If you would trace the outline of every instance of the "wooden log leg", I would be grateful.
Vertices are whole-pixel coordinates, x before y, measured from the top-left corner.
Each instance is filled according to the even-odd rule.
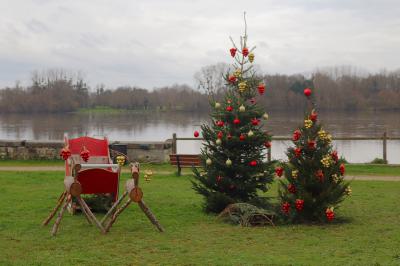
[[[61,221],[63,214],[65,211],[68,204],[71,200],[71,196],[69,195],[68,195],[62,208],[59,213],[54,225],[53,224],[52,232],[52,236],[55,236],[58,230],[59,225]]]
[[[118,216],[122,213],[123,210],[127,208],[132,201],[130,198],[129,200],[116,211],[109,222],[105,228],[105,231],[108,232],[113,224],[116,220]]]
[[[116,201],[107,213],[102,219],[100,222],[103,226],[104,224],[104,223],[108,217],[112,214],[117,207],[128,194],[128,193],[126,190],[123,195]]]
[[[43,226],[45,226],[49,223],[56,213],[62,204],[66,196],[67,192],[65,190],[60,196],[58,200],[57,204],[50,214],[49,215],[42,223]]]
[[[182,167],[178,166],[178,171],[177,175],[180,176],[181,176],[181,168]]]
[[[103,233],[105,233],[105,231],[103,227],[91,211],[87,204],[86,203],[81,197],[77,197],[77,198],[81,205],[85,208],[88,215],[91,219],[97,226],[101,231]]]
[[[142,200],[138,202],[138,204],[139,206],[146,215],[149,220],[155,225],[160,232],[164,232],[164,230],[163,228],[156,218],[152,213],[143,200]]]
[[[91,217],[89,215],[86,209],[83,205],[82,203],[82,199],[80,198],[81,200],[78,199],[78,202],[81,208],[82,212],[83,212],[88,223],[91,225],[92,223]]]

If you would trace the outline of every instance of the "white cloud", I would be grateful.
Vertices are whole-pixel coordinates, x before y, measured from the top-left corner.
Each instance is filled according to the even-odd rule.
[[[308,71],[323,66],[349,64],[359,66],[371,71],[377,71],[383,68],[394,69],[399,68],[400,47],[400,3],[396,1],[339,0],[313,1],[225,1],[199,1],[169,0],[133,1],[125,0],[108,1],[90,0],[82,1],[2,0],[0,4],[1,13],[0,20],[0,86],[11,85],[17,80],[28,83],[31,71],[55,67],[83,71],[92,86],[101,83],[111,87],[119,85],[136,85],[148,88],[176,83],[193,83],[193,74],[203,66],[220,62],[229,62],[230,35],[237,39],[243,30],[242,11],[247,10],[250,42],[258,46],[255,58],[263,71],[273,73],[288,73]]]

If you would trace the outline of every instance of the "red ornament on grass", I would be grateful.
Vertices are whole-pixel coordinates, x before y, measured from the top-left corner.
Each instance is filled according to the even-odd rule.
[[[82,152],[81,150],[80,157],[81,157],[83,161],[88,162],[90,155],[89,149],[88,151],[84,145]]]
[[[233,107],[231,106],[227,106],[226,109],[226,111],[231,112],[233,109]]]
[[[340,172],[342,176],[345,174],[345,165],[343,164],[341,164],[339,168]]]
[[[236,125],[240,124],[240,120],[237,118],[236,117],[233,121],[234,124]]]
[[[60,155],[63,159],[63,160],[67,160],[71,155],[71,153],[68,147],[65,147],[61,150]]]
[[[249,52],[248,48],[246,47],[242,49],[242,53],[246,58],[248,56]]]
[[[279,177],[281,177],[283,173],[283,168],[281,167],[276,167],[275,170],[276,175]]]
[[[235,48],[231,48],[230,51],[231,56],[234,57],[236,53],[237,49]]]
[[[249,163],[250,165],[250,166],[254,167],[257,166],[257,161],[254,160]]]
[[[258,86],[258,91],[260,95],[264,94],[265,90],[265,86],[264,83],[260,83]]]
[[[310,88],[306,88],[305,90],[304,88],[304,95],[307,97],[311,96],[312,92]]]
[[[335,215],[332,209],[328,208],[327,208],[325,213],[328,220],[329,221],[330,221],[334,220],[335,216]]]
[[[293,184],[289,184],[288,187],[288,191],[293,194],[296,193],[296,188]]]
[[[194,131],[194,137],[197,137],[195,138],[199,137],[199,132],[198,131]]]
[[[293,141],[298,141],[300,139],[301,135],[301,134],[300,130],[295,130],[293,134],[293,138],[292,136]]]
[[[285,212],[283,213],[288,214],[290,209],[290,204],[288,202],[284,202],[281,207],[282,212]]]
[[[297,210],[300,211],[302,211],[304,207],[304,200],[300,199],[296,199],[295,205]]]

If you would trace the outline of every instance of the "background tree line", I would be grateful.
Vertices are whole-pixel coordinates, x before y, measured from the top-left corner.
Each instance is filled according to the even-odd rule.
[[[69,73],[64,70],[53,70],[32,73],[32,84],[24,88],[18,85],[0,90],[0,112],[18,112],[22,113],[35,112],[69,112],[76,111],[82,108],[106,107],[133,110],[156,110],[206,111],[209,107],[209,95],[213,94],[218,99],[223,92],[224,84],[223,75],[227,73],[229,67],[225,64],[222,63],[204,67],[195,74],[197,90],[187,85],[174,85],[155,89],[151,91],[139,87],[123,86],[113,89],[108,89],[100,85],[91,90],[80,73]],[[400,71],[376,73],[372,74],[360,72],[351,67],[336,67],[317,71],[308,75],[300,74],[291,75],[273,74],[265,74],[261,77],[267,86],[266,95],[258,100],[269,110],[303,110],[304,104],[303,89],[308,86],[314,86],[316,91],[316,98],[319,109],[352,111],[359,110],[400,110]]]

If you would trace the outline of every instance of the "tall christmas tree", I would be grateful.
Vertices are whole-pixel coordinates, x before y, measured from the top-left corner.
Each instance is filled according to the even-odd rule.
[[[304,93],[307,98],[309,107],[305,115],[304,125],[294,131],[292,139],[294,146],[287,149],[288,162],[276,168],[276,174],[281,177],[284,173],[285,179],[280,181],[279,195],[281,202],[281,211],[285,219],[292,222],[319,222],[332,221],[335,217],[334,208],[344,199],[345,195],[351,195],[351,189],[348,182],[344,182],[345,167],[342,161],[338,157],[337,151],[333,150],[332,142],[332,136],[322,128],[322,127],[317,121],[318,116],[315,107],[312,90],[309,88],[305,88]]]
[[[210,101],[212,110],[211,115],[212,123],[202,125],[202,133],[204,140],[204,145],[201,151],[202,170],[193,169],[194,173],[193,187],[195,191],[204,196],[205,202],[205,211],[218,213],[224,209],[228,204],[240,202],[250,203],[259,206],[266,205],[266,199],[260,196],[260,191],[267,192],[268,186],[273,180],[273,168],[271,163],[265,162],[265,147],[269,147],[271,138],[262,128],[262,119],[268,119],[268,115],[257,104],[256,96],[264,94],[265,86],[256,75],[252,64],[255,58],[253,51],[255,47],[249,48],[247,41],[247,31],[245,26],[245,33],[240,39],[240,47],[236,46],[231,37],[233,46],[230,50],[230,54],[234,60],[233,67],[225,76],[226,84],[226,92],[222,101],[218,102],[214,99]],[[199,132],[195,132],[196,137]]]

